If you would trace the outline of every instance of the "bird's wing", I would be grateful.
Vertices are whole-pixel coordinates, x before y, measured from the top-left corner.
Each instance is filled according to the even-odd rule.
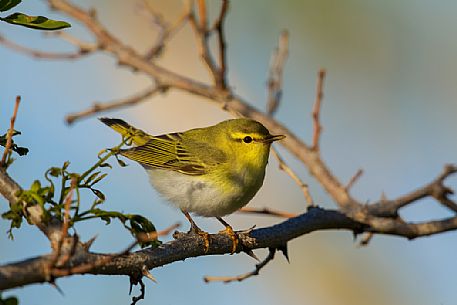
[[[189,175],[201,175],[206,173],[213,166],[225,161],[224,154],[216,148],[211,147],[207,144],[203,143],[195,143],[189,146],[182,142],[182,137],[180,133],[173,133],[160,136],[154,136],[144,145],[121,151],[121,154],[130,159],[138,162],[143,166],[152,168],[174,170]]]

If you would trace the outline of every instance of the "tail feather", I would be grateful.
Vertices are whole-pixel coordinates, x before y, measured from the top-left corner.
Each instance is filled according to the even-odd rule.
[[[143,145],[147,143],[152,137],[143,131],[132,126],[126,122],[120,119],[103,117],[98,119],[117,132],[123,136],[129,136],[132,140],[135,145]]]

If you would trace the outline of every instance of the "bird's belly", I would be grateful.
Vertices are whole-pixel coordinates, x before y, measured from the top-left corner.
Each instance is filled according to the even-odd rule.
[[[209,179],[205,179],[200,176],[194,176],[186,175],[173,171],[157,169],[147,169],[151,185],[164,197],[173,205],[183,210],[202,216],[210,217],[223,216],[234,212],[248,203],[250,199],[254,196],[258,189],[248,192],[238,189],[234,189],[231,191],[222,188],[214,183]]]

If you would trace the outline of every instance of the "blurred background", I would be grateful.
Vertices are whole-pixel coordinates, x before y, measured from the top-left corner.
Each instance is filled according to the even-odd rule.
[[[226,24],[229,82],[234,91],[260,109],[265,109],[267,76],[270,57],[282,29],[288,29],[290,34],[290,55],[285,68],[283,99],[276,117],[309,144],[312,134],[311,114],[318,68],[326,68],[328,73],[321,116],[324,127],[321,143],[322,156],[340,179],[346,182],[361,167],[365,172],[352,191],[362,201],[375,201],[383,192],[392,199],[429,181],[440,172],[444,163],[456,161],[457,68],[456,1],[395,0],[354,0],[248,1],[232,0]],[[457,293],[455,288],[457,231],[411,241],[395,237],[375,236],[368,247],[360,248],[349,231],[325,231],[305,235],[289,243],[290,264],[280,255],[257,276],[240,283],[226,284],[202,282],[203,275],[235,275],[252,270],[256,262],[246,255],[195,258],[151,270],[159,284],[146,281],[146,299],[139,304],[389,304],[455,304]],[[119,136],[93,118],[68,126],[63,121],[67,113],[84,109],[96,101],[107,101],[128,96],[148,86],[148,79],[118,66],[114,59],[99,53],[76,61],[49,61],[33,59],[0,46],[1,75],[0,106],[0,131],[7,131],[16,94],[23,97],[15,127],[24,134],[15,139],[19,145],[29,147],[30,153],[13,164],[8,172],[26,188],[48,168],[70,160],[72,170],[81,171],[94,162],[100,150],[118,144]],[[153,134],[182,130],[214,124],[230,116],[204,99],[179,92],[171,92],[134,107],[109,113]],[[114,167],[100,187],[108,197],[104,209],[143,214],[161,229],[179,221],[185,231],[189,227],[181,213],[170,207],[149,187],[146,174],[139,165],[132,163],[126,168]],[[22,304],[129,304],[129,278],[85,275],[57,280],[65,295],[48,285],[35,285],[6,292],[4,296],[17,295]],[[85,8],[96,7],[101,21],[118,37],[141,51],[147,50],[156,36],[155,28],[136,1],[97,1],[81,0],[77,3]],[[301,213],[306,205],[301,191],[288,176],[278,170],[276,161],[271,158],[264,186],[249,206],[266,207]],[[50,252],[48,242],[36,228],[27,225],[14,232],[14,241],[7,239],[8,222],[0,220],[0,264]],[[196,51],[192,33],[187,26],[168,46],[160,63],[173,70],[203,80],[209,79]],[[76,227],[83,241],[98,235],[93,251],[119,252],[131,242],[131,237],[118,222],[108,226],[94,221]],[[1,23],[0,31],[5,37],[34,48],[51,51],[71,51],[73,46],[31,30]],[[49,10],[43,1],[25,1],[15,10],[34,15],[43,15],[70,21],[73,27],[67,31],[91,42],[91,36],[73,20]],[[449,216],[448,212],[431,201],[425,201],[401,212],[406,219],[418,221]],[[308,174],[306,169],[286,152],[281,150],[287,161],[309,185],[316,202],[325,207],[335,207],[332,201]],[[237,229],[272,225],[282,219],[233,214],[226,219]],[[180,1],[151,1],[170,22],[179,17],[182,5]],[[222,226],[212,219],[196,218],[201,227],[216,233]],[[217,16],[219,1],[209,1],[211,16]],[[0,213],[7,210],[6,201],[0,197]],[[457,186],[457,179],[453,178],[447,184]],[[267,253],[260,250],[256,254],[262,258]]]

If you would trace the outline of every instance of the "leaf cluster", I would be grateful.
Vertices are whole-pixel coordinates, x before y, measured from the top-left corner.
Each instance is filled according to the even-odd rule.
[[[29,221],[28,208],[34,206],[40,206],[42,213],[42,223],[48,223],[52,218],[64,222],[65,208],[69,203],[69,228],[73,227],[78,222],[94,219],[98,219],[110,224],[113,219],[119,220],[123,225],[139,242],[142,247],[158,245],[155,227],[147,218],[136,214],[126,214],[116,211],[103,210],[102,206],[106,200],[105,195],[97,186],[109,174],[102,171],[106,168],[112,168],[111,164],[107,162],[109,158],[115,158],[120,166],[127,166],[118,156],[120,149],[128,141],[124,139],[121,144],[113,148],[103,150],[99,153],[97,162],[83,173],[77,173],[69,170],[70,162],[66,162],[60,167],[51,167],[44,174],[45,181],[35,180],[28,189],[21,190],[17,195],[18,199],[16,203],[10,204],[10,210],[2,214],[2,218],[9,220],[10,224],[9,236],[13,239],[12,229],[21,227],[24,220]],[[84,208],[81,199],[82,192],[90,192],[95,196],[89,208]],[[144,236],[155,236],[149,239]]]

